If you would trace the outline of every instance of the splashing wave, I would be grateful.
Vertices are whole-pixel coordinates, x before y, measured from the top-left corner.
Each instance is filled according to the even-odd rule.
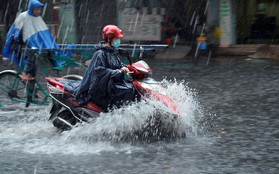
[[[25,112],[25,108],[13,110],[0,111],[0,150],[15,150],[26,151],[32,153],[40,152],[47,153],[80,153],[97,152],[111,150],[115,150],[115,148],[112,144],[116,141],[121,140],[128,140],[127,135],[136,140],[138,135],[130,133],[141,129],[149,116],[162,111],[168,113],[173,112],[160,102],[151,100],[151,101],[147,103],[143,101],[126,106],[109,113],[101,113],[100,117],[91,122],[77,127],[70,131],[60,132],[54,128],[48,120],[48,108],[42,108],[32,112],[32,111]],[[176,131],[180,134],[184,132],[195,135],[200,128],[198,122],[203,116],[203,110],[197,99],[197,94],[192,90],[183,82],[163,80],[162,82],[166,95],[171,96],[177,106],[177,110],[179,114],[178,122],[175,126]],[[116,150],[127,150],[130,146],[127,144]]]

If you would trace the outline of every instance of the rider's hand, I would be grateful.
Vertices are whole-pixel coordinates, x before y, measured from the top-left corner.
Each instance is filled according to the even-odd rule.
[[[122,67],[121,70],[121,72],[125,74],[131,71],[126,67]]]

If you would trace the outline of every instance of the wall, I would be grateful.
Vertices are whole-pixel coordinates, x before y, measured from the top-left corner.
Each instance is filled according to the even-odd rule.
[[[219,16],[220,16],[219,20],[220,26],[222,33],[220,40],[220,46],[223,47],[227,47],[236,44],[236,31],[235,33],[236,28],[235,11],[236,6],[235,5],[233,0],[220,0],[220,11]]]
[[[82,44],[91,43],[99,43],[102,39],[102,30],[105,25],[110,24],[115,24],[117,23],[116,6],[116,2],[115,0],[111,1],[94,0],[76,0],[76,18],[78,43],[84,43]]]
[[[161,5],[154,1],[149,4],[144,4],[143,5],[141,1],[140,4],[132,4],[131,1],[118,0],[117,2],[118,20],[118,24],[125,34],[125,36],[123,40],[132,41],[160,41],[161,39],[161,24],[163,17],[164,16],[160,13],[161,11]]]
[[[279,25],[279,1],[274,1],[270,3],[268,3],[266,13],[267,16],[275,16],[277,17],[277,21],[276,22],[278,27]]]
[[[238,42],[240,43],[244,43],[247,42],[247,39],[250,38],[251,34],[251,27],[254,22],[254,19],[256,14],[257,4],[257,0],[249,0],[245,1],[241,0],[238,0],[237,3],[236,13],[237,17],[237,34],[239,38]]]
[[[60,24],[56,38],[59,40],[59,43],[66,44],[76,43],[77,41],[76,34],[76,22],[75,17],[76,19],[75,6],[75,0],[68,0],[68,2],[62,3],[61,2],[59,14],[60,18]],[[56,27],[54,26],[53,26],[54,28]]]
[[[211,0],[209,4],[207,16],[207,25],[212,25],[214,26],[219,25],[219,0]]]

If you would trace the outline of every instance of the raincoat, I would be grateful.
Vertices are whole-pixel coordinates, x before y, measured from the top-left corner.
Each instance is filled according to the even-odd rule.
[[[88,102],[91,101],[98,105],[104,109],[110,106],[116,105],[114,106],[120,107],[123,103],[128,101],[132,101],[134,97],[134,89],[132,84],[128,82],[124,79],[124,74],[120,70],[124,65],[120,60],[115,50],[107,47],[102,46],[97,49],[92,58],[92,60],[88,68],[85,73],[80,85],[75,92],[76,100],[80,105],[84,105]]]
[[[45,4],[43,4],[37,0],[30,0],[29,3],[28,10],[19,14],[10,28],[8,33],[6,39],[5,45],[2,51],[3,56],[9,59],[18,65],[20,60],[20,52],[21,48],[25,45],[30,48],[58,48],[58,46],[41,16],[34,16],[33,11],[36,8],[43,8]]]

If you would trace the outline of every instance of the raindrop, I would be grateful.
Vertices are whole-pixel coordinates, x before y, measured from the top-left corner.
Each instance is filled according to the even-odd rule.
[[[90,10],[88,10],[86,19],[86,23],[88,23],[90,12]]]
[[[140,48],[140,53],[139,58],[142,59],[143,55],[144,49],[141,45]]]
[[[34,168],[34,174],[38,173],[37,172],[37,165],[35,165]]]
[[[71,33],[74,27],[72,26],[74,26],[74,22],[76,21],[72,20],[72,22],[69,27],[70,27],[69,33],[70,32]]]
[[[44,17],[47,7],[48,4],[46,2],[43,10],[42,17]]]
[[[132,53],[132,57],[134,57],[135,53],[135,51],[137,44],[135,42]]]
[[[9,7],[9,3],[8,2],[7,6],[4,17],[4,23],[7,22],[6,19]]]
[[[140,27],[141,26],[143,26],[143,22],[145,15],[144,13],[142,16],[141,23]]]
[[[40,54],[42,52],[43,42],[40,44],[39,51]]]
[[[132,26],[134,18],[135,17],[132,17],[129,27],[128,31],[132,31]]]
[[[173,43],[173,48],[177,47],[176,46],[177,40],[178,42],[178,36],[179,38],[178,32],[175,37],[174,44]]]
[[[55,39],[53,39],[52,44],[51,48],[52,47],[53,49],[56,42]]]
[[[68,37],[69,28],[69,24],[66,29],[65,35],[62,43],[65,44],[66,43],[67,35]]]
[[[206,7],[204,13],[204,15],[206,15],[209,5],[210,2],[207,0]]]
[[[22,0],[19,1],[18,9],[19,11],[22,3]]]
[[[192,33],[193,35],[195,32],[196,26],[198,22],[199,18],[199,17],[198,15],[195,21],[194,27]]]
[[[201,31],[200,35],[205,32],[202,31],[204,31],[206,23],[204,23]]]
[[[211,56],[212,52],[210,50],[206,64],[206,66],[208,66]]]
[[[100,15],[102,16],[104,4],[102,4]],[[100,20],[102,20],[102,17],[100,17]]]
[[[12,59],[10,60],[14,61],[15,59],[15,52],[12,52]]]
[[[25,8],[23,9],[27,9],[28,7],[28,3],[30,2],[26,1],[25,4]]]
[[[81,4],[79,9],[78,16],[79,18],[80,16],[81,10],[83,6],[83,4]]]
[[[64,21],[64,16],[62,16],[62,20],[57,33],[57,38],[61,37],[60,36],[61,29],[63,25]]]
[[[85,38],[85,36],[83,34],[81,42],[83,45]]]
[[[139,13],[137,13],[136,19],[134,27],[134,33],[136,30],[139,16]]]
[[[194,59],[196,59],[198,52],[198,50],[200,46],[200,42],[199,42],[196,49],[194,57]]]
[[[194,12],[191,19],[190,25],[191,25],[192,27],[193,23],[195,17],[196,11],[194,11]]]
[[[21,9],[17,12],[16,17],[22,12],[22,9]]]

